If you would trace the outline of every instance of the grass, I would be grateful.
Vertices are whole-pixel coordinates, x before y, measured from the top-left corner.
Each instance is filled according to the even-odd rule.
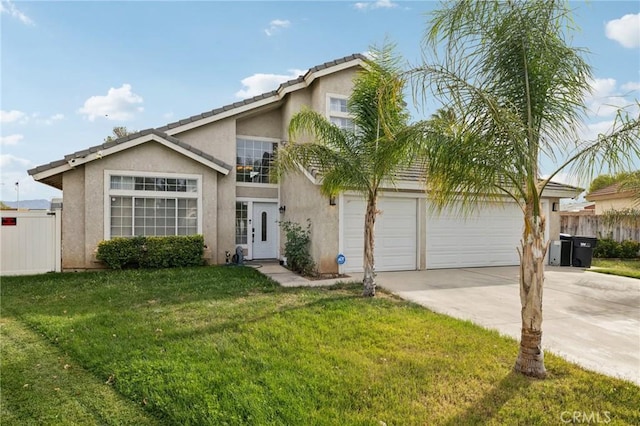
[[[594,258],[592,261],[592,265],[590,271],[602,273],[622,276],[640,279],[640,259],[635,260],[631,259],[624,260],[620,259],[600,259]]]
[[[540,382],[510,372],[519,346],[515,341],[465,322],[440,315],[382,293],[373,300],[360,298],[360,285],[325,288],[284,289],[250,268],[213,267],[174,270],[105,272],[3,278],[1,290],[2,318],[2,424],[148,424],[156,422],[163,424],[349,425],[412,424],[559,424],[566,413],[581,412],[610,416],[612,424],[640,424],[640,389],[631,383],[586,371],[549,353],[545,358],[550,377]],[[52,376],[73,375],[73,382],[52,390]]]

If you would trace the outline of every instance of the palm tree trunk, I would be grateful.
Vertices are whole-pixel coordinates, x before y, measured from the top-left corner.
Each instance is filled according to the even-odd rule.
[[[542,346],[542,298],[544,278],[544,261],[548,246],[544,242],[545,218],[541,215],[534,215],[533,203],[527,203],[525,214],[525,228],[523,232],[522,250],[520,254],[521,258],[520,283],[520,295],[522,308],[521,312],[522,322],[520,349],[514,368],[515,371],[531,377],[542,378],[546,376]]]
[[[375,296],[376,288],[375,279],[374,256],[374,229],[377,210],[377,197],[374,195],[368,197],[365,218],[364,241],[364,255],[363,264],[364,270],[363,287],[363,297],[371,297]]]

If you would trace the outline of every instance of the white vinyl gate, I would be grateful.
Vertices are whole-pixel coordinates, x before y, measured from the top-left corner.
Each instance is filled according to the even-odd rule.
[[[2,222],[0,229],[0,275],[23,275],[44,273],[53,271],[60,272],[61,268],[61,226],[60,211],[48,212],[43,210],[37,211],[26,211],[5,210],[1,212]]]

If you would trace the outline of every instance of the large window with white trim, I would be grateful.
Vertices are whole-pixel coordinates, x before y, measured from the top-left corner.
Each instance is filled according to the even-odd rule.
[[[200,181],[199,177],[153,176],[136,176],[116,174],[109,174],[108,179],[108,195],[109,199],[108,212],[110,237],[186,235],[192,235],[199,233],[200,203]]]
[[[277,147],[277,143],[270,141],[259,140],[244,138],[237,138],[237,153],[236,180],[239,182],[246,182],[266,184],[273,183],[273,179],[272,172],[274,156]]]

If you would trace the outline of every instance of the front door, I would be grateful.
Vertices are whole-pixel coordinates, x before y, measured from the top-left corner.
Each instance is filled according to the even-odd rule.
[[[277,257],[277,235],[278,231],[277,216],[278,209],[276,203],[267,203],[253,202],[252,229],[252,259],[269,259]]]

